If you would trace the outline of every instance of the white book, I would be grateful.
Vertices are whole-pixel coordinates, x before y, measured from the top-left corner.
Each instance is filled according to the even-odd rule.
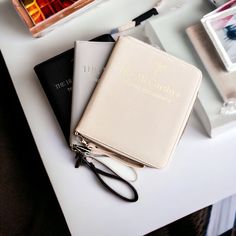
[[[78,141],[74,133],[74,131],[78,123],[95,88],[98,80],[103,71],[106,63],[113,48],[114,44],[113,42],[102,42],[80,41],[76,41],[75,44],[74,69],[73,80],[72,98],[71,119],[70,144],[73,148],[73,145],[78,145]]]
[[[159,17],[153,20],[149,21],[150,27],[152,27],[156,34],[160,42],[163,49],[169,53],[186,61],[198,67],[203,72],[203,78],[199,93],[197,102],[195,106],[195,110],[209,136],[212,137],[236,127],[236,115],[227,115],[221,114],[222,106],[224,102],[211,80],[209,75],[203,65],[200,59],[196,53],[185,31],[188,27],[197,23],[198,23],[203,16],[212,10],[211,5],[206,1],[200,0],[196,0],[188,3],[181,8]]]

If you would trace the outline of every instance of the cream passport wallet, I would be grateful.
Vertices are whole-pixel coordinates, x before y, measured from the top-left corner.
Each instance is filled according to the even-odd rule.
[[[109,59],[105,70],[101,76],[93,94],[77,127],[75,133],[81,139],[81,143],[92,153],[101,153],[143,165],[158,168],[165,167],[172,155],[185,127],[194,103],[201,81],[201,72],[193,66],[164,52],[131,37],[121,37],[116,44]]]

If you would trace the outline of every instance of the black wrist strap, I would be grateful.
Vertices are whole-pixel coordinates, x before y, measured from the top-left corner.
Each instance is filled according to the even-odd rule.
[[[128,202],[136,202],[138,199],[138,194],[135,188],[127,181],[122,178],[112,171],[112,173],[109,173],[102,170],[94,166],[94,164],[88,161],[87,161],[86,157],[82,156],[79,154],[76,155],[77,160],[76,163],[82,164],[83,164],[89,168],[95,175],[102,185],[109,191],[121,199]],[[124,184],[133,192],[133,196],[132,198],[128,198],[124,196],[117,192],[106,183],[102,178],[102,176],[103,176],[119,181]],[[105,165],[104,166],[107,168]]]

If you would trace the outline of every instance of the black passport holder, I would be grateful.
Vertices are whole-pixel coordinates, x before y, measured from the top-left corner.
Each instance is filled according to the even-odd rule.
[[[36,73],[46,95],[53,110],[61,128],[66,139],[69,144],[70,128],[70,116],[71,112],[72,90],[73,69],[74,57],[74,49],[70,49],[54,57],[35,66],[34,69]],[[105,34],[91,40],[92,41],[115,42],[111,35]]]

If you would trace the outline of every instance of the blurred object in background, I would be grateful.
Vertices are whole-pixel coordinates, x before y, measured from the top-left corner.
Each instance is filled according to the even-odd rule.
[[[211,2],[217,7],[218,7],[229,1],[230,0],[210,0],[210,2]]]

